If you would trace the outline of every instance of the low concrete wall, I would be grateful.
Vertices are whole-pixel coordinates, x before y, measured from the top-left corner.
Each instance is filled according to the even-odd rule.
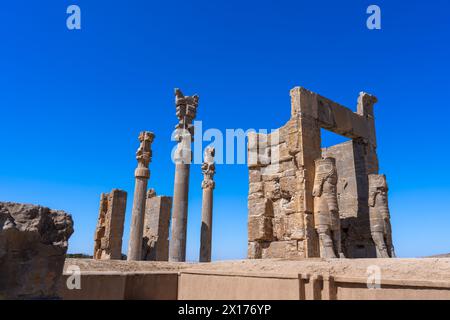
[[[81,289],[75,289],[71,290],[66,287],[67,280],[70,275],[66,274],[63,274],[62,288],[60,290],[60,296],[65,300],[124,300],[125,291],[126,275],[120,272],[86,272],[81,274]]]
[[[61,288],[60,295],[64,300],[176,300],[178,287],[178,272],[81,272],[81,289],[77,289],[69,290],[66,285],[67,278],[71,275],[63,274],[63,287]]]
[[[236,273],[213,271],[191,271],[173,272],[82,272],[81,277],[81,289],[68,290],[65,284],[69,274],[64,274],[64,285],[60,293],[62,298],[68,300],[106,300],[110,299],[121,300],[221,300],[236,300],[240,299],[249,300],[365,300],[380,299],[384,300],[395,299],[441,299],[450,300],[450,281],[381,280],[381,287],[377,289],[368,289],[365,278],[337,277],[319,275],[299,274],[283,275],[285,274]]]
[[[180,272],[178,295],[178,300],[237,300],[241,299],[252,300],[299,300],[299,283],[297,275],[271,275],[263,274],[241,273],[193,271],[185,272]]]
[[[335,298],[339,300],[425,300],[450,300],[450,282],[442,281],[425,281],[403,280],[381,280],[380,288],[368,290],[366,280],[362,278],[334,277],[334,287],[330,290],[334,290]]]
[[[160,273],[135,273],[127,275],[125,294],[124,300],[177,300],[178,282],[178,273],[174,272]]]

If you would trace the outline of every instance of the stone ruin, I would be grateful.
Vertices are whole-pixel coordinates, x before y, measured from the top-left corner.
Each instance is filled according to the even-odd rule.
[[[93,258],[100,260],[120,260],[122,257],[122,240],[124,228],[124,224],[127,198],[127,193],[124,191],[115,189],[108,193],[101,193],[100,205],[98,221],[95,233],[95,241]]]
[[[150,176],[149,166],[152,158],[151,146],[154,140],[155,136],[152,132],[144,131],[139,134],[140,145],[136,153],[136,158],[138,165],[135,171],[135,184],[127,261],[147,260],[158,261],[185,261],[188,202],[189,176],[192,154],[191,147],[194,131],[193,120],[196,115],[199,99],[198,95],[190,96],[184,96],[180,89],[175,89],[175,103],[178,122],[176,126],[176,135],[177,147],[174,155],[175,167],[174,197],[156,196],[154,189],[146,190]],[[101,195],[100,211],[95,239],[94,259],[120,259],[121,239],[122,240],[126,198],[125,192],[125,204],[114,209],[107,200],[111,195]],[[204,195],[208,200],[203,202],[208,206],[203,209],[205,220],[211,226],[212,206],[212,193],[213,185],[204,188]],[[202,246],[205,259],[210,259],[211,235],[204,232],[201,240],[209,242]],[[171,224],[172,230],[171,242],[169,242],[169,228]],[[173,203],[172,224],[170,222]],[[214,168],[212,162],[209,167]],[[115,219],[108,218],[114,215]],[[120,237],[120,245],[117,241]]]
[[[388,200],[387,196],[388,188],[385,175],[369,174],[369,212],[371,232],[377,251],[377,257],[386,258],[395,257],[395,253],[392,240],[392,234],[390,222],[390,214],[388,206]]]
[[[46,207],[6,202],[0,202],[0,300],[5,299],[57,299],[61,283],[66,251],[68,246],[68,240],[74,231],[72,217],[64,211],[55,211]]]
[[[147,193],[144,224],[142,260],[155,261],[168,261],[169,247],[169,231],[172,203],[172,197],[164,196],[157,196],[155,190],[150,188]]]
[[[356,112],[301,87],[297,87],[291,90],[291,118],[284,126],[269,134],[253,133],[249,135],[248,146],[249,185],[248,208],[248,258],[342,257],[353,258],[363,258],[393,256],[392,239],[387,203],[387,187],[380,186],[371,188],[372,199],[369,203],[369,180],[371,176],[378,174],[378,160],[373,107],[377,100],[374,96],[364,93],[359,94]],[[321,128],[323,128],[351,139],[352,140],[327,148],[321,148]],[[370,223],[383,220],[383,224],[376,227]]]
[[[249,133],[248,140],[249,192],[248,201],[248,257],[256,259],[263,258],[308,258],[312,257],[333,258],[343,258],[394,257],[387,194],[387,183],[384,175],[378,175],[378,159],[373,108],[378,99],[368,93],[359,93],[356,112],[301,87],[291,89],[291,118],[284,126],[269,134]],[[178,144],[174,154],[175,170],[174,197],[157,197],[153,189],[147,192],[147,183],[150,176],[151,146],[155,135],[150,132],[140,132],[140,146],[137,152],[138,166],[135,173],[136,183],[134,196],[128,260],[185,261],[187,216],[190,163],[192,158],[191,145],[194,129],[192,122],[196,115],[199,100],[198,96],[184,96],[180,89],[175,89],[176,114],[178,118],[176,134]],[[203,193],[200,262],[209,262],[211,258],[212,216],[214,180],[214,149],[206,148],[203,168],[204,180],[202,184]],[[121,230],[116,235],[122,237],[124,206],[116,221],[108,223],[107,214],[109,207],[102,202],[96,239],[95,259],[118,259],[120,255],[105,252],[113,250],[110,238],[112,230]],[[344,136],[352,140],[326,148],[321,147],[321,128]],[[172,229],[169,242],[169,224]],[[173,212],[170,219],[172,204]]]

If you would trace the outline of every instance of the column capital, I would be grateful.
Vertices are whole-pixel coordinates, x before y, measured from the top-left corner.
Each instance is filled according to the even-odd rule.
[[[213,178],[215,174],[215,165],[214,160],[215,152],[215,148],[211,147],[207,147],[204,152],[204,161],[202,165],[202,172],[204,176],[204,178],[202,182],[202,188],[204,189],[209,188],[214,189],[215,187],[215,183],[213,179]]]
[[[194,133],[194,128],[192,123],[196,116],[199,100],[199,96],[197,95],[189,96],[185,96],[180,89],[176,88],[175,91],[175,95],[176,115],[180,122],[176,125],[176,129],[183,129],[188,130],[191,135],[195,134]]]
[[[138,162],[138,166],[135,171],[135,177],[149,178],[150,174],[148,167],[151,161],[152,155],[151,145],[155,137],[154,133],[147,131],[141,131],[139,137],[140,145],[136,153],[136,158]]]

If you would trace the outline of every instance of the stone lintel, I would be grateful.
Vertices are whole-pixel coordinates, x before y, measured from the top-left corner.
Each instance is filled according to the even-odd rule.
[[[295,87],[290,91],[291,99],[291,117],[310,117],[318,121],[321,127],[352,139],[361,138],[376,147],[376,141],[374,125],[373,106],[377,101],[375,97],[366,93],[360,93],[358,100],[358,110],[356,113],[349,109],[331,100],[302,87]]]

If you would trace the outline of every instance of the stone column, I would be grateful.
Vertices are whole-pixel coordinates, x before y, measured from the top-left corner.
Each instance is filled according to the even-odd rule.
[[[193,139],[194,129],[192,122],[195,117],[199,98],[197,95],[191,96],[184,96],[180,89],[175,89],[176,102],[176,112],[179,122],[176,127],[175,138],[178,143],[174,156],[174,161],[176,166],[175,171],[175,176],[173,200],[172,226],[171,231],[171,236],[169,252],[169,261],[180,262],[185,262],[188,203],[189,176],[190,166],[192,156],[191,147],[191,143]]]
[[[215,149],[211,147],[205,148],[204,158],[204,162],[202,166],[202,170],[204,177],[202,184],[203,193],[202,204],[202,219],[201,230],[200,249],[199,262],[211,262],[211,253],[212,231],[212,222],[213,200],[213,190],[215,187],[215,183],[213,179],[215,172],[215,166],[214,161]]]
[[[137,261],[142,259],[142,247],[143,229],[147,188],[148,180],[150,176],[150,172],[148,168],[152,156],[151,145],[154,139],[154,133],[145,131],[140,133],[139,138],[140,142],[140,146],[136,153],[136,158],[138,162],[138,166],[135,171],[135,186],[130,234],[127,261]]]

